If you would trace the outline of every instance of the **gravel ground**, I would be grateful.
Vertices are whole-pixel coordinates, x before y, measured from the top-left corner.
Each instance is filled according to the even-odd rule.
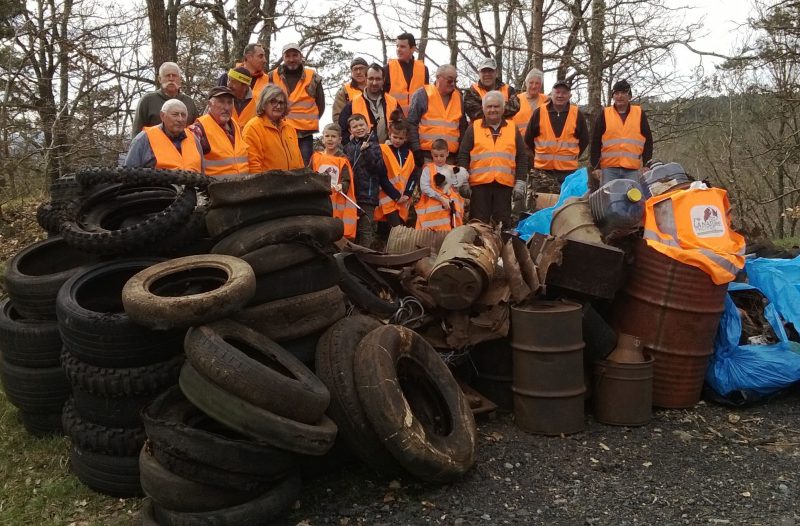
[[[605,426],[587,417],[586,431],[566,437],[545,437],[528,434],[516,428],[511,414],[479,419],[479,452],[476,465],[461,481],[440,488],[407,480],[382,480],[354,463],[305,485],[302,499],[285,524],[310,525],[406,525],[429,524],[468,525],[520,524],[607,525],[650,524],[734,524],[790,526],[800,522],[800,504],[796,503],[800,480],[800,395],[795,393],[754,408],[735,410],[703,402],[691,410],[656,411],[650,424],[637,428]]]

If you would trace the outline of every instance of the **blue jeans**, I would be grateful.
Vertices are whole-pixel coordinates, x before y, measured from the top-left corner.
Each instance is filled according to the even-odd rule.
[[[613,180],[620,179],[629,179],[635,181],[640,182],[640,174],[639,170],[627,169],[619,167],[602,168],[602,177],[601,186],[602,186]]]
[[[313,135],[308,135],[307,137],[298,137],[298,144],[301,154],[303,160],[304,166],[308,166],[311,157],[313,153]]]

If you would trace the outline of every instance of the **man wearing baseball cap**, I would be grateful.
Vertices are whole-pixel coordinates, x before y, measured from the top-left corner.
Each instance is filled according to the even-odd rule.
[[[248,164],[247,143],[243,140],[239,125],[233,120],[234,104],[235,95],[231,89],[226,86],[215,86],[209,91],[207,113],[198,118],[194,125],[190,129],[199,140],[205,161],[206,176],[243,176],[248,174]]]
[[[233,92],[234,98],[234,102],[232,119],[242,128],[249,120],[255,116],[255,111],[256,99],[250,86],[252,78],[248,69],[243,66],[229,69],[227,76],[227,87]]]
[[[471,121],[483,118],[482,99],[489,91],[498,91],[504,95],[505,105],[503,119],[510,119],[520,110],[520,104],[515,89],[498,79],[496,60],[487,56],[478,63],[477,68],[479,75],[479,81],[472,84],[470,88],[464,92],[464,111]]]
[[[343,84],[341,88],[336,93],[332,109],[332,118],[334,123],[338,122],[340,114],[347,103],[352,101],[356,96],[362,93],[366,86],[368,65],[367,61],[360,57],[356,57],[351,62],[350,70],[351,72],[351,79]]]
[[[589,143],[589,134],[584,115],[576,105],[570,103],[571,91],[571,84],[564,80],[558,80],[553,85],[550,99],[547,104],[534,109],[527,127],[524,138],[534,168],[555,178],[559,185],[564,182],[565,177],[578,169],[578,159]]]
[[[325,109],[325,97],[321,77],[312,69],[303,67],[304,58],[298,44],[292,43],[285,45],[282,49],[282,64],[268,73],[270,83],[280,86],[288,95],[289,111],[285,118],[287,123],[297,130],[298,144],[305,165],[307,165],[313,152],[313,134],[319,130],[319,121]]]
[[[646,115],[640,106],[631,104],[632,93],[630,85],[627,80],[621,80],[612,85],[612,105],[606,108],[598,116],[593,127],[590,151],[590,161],[593,176],[598,179],[601,185],[615,179],[629,179],[638,180],[643,166],[652,158],[653,144],[652,135]]]

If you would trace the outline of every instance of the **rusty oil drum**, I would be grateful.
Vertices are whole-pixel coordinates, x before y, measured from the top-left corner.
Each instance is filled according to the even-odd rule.
[[[724,306],[724,300],[727,289],[726,285],[715,285],[707,274],[698,268],[683,264],[649,247],[643,241],[635,247],[635,262],[623,291],[618,294],[614,305],[613,324],[618,331],[637,336],[642,340],[644,348],[654,359],[653,378],[653,405],[664,408],[690,408],[699,401],[709,358],[713,351],[713,342]]]
[[[562,301],[533,301],[511,307],[511,341],[513,357],[513,373],[514,413],[517,426],[527,432],[548,435],[570,434],[584,430],[584,394],[586,390],[584,382],[582,324],[582,308],[579,304]]]
[[[651,419],[652,411],[653,357],[641,363],[618,363],[607,360],[599,360],[595,362],[592,398],[594,416],[597,421],[605,424],[625,426],[639,426],[647,424]]]

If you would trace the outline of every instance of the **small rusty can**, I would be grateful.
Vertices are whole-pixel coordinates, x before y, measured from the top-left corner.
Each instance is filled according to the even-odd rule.
[[[517,426],[528,432],[547,435],[571,434],[584,430],[584,394],[586,390],[584,382],[582,324],[582,308],[580,304],[563,301],[533,301],[511,307],[511,341],[513,357],[513,373],[514,413]]]
[[[641,363],[618,363],[608,360],[599,360],[595,362],[594,372],[593,407],[594,416],[597,421],[605,424],[625,426],[641,426],[649,422],[652,416],[653,380],[653,357]]]

